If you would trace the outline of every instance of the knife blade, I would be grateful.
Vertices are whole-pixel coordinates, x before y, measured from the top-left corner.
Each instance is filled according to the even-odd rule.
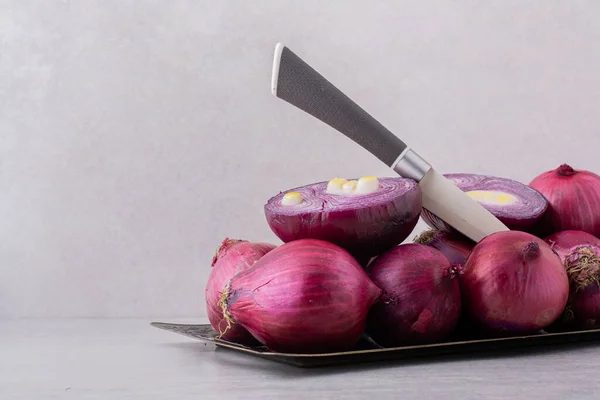
[[[402,177],[413,179],[419,183],[422,191],[423,207],[468,237],[477,242],[486,236],[495,232],[509,230],[506,226],[479,203],[471,198],[454,184],[440,173],[427,161],[357,104],[282,43],[277,43],[273,60],[271,87],[272,94],[316,118],[340,132],[368,151]]]

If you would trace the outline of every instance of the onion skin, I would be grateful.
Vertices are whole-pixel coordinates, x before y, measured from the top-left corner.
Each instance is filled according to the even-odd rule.
[[[567,306],[561,317],[552,328],[562,330],[600,328],[600,239],[584,231],[568,230],[554,233],[543,240],[550,245],[559,256],[567,271],[570,283],[570,292]]]
[[[221,295],[221,290],[234,275],[253,266],[255,262],[270,251],[276,248],[274,244],[258,242],[251,242],[247,240],[232,239],[226,238],[221,244],[212,260],[212,268],[210,272],[205,290],[205,300],[208,317],[211,325],[216,332],[221,333],[225,330],[227,323],[223,317],[222,310],[217,305]],[[237,325],[232,327],[226,333],[222,334],[221,339],[242,344],[254,344],[257,342],[248,331],[241,326]]]
[[[384,347],[424,344],[438,342],[449,336],[457,325],[461,312],[461,297],[458,277],[463,267],[452,266],[446,256],[436,249],[422,244],[408,243],[397,246],[378,257],[370,266],[368,272],[370,277],[376,285],[384,290],[382,298],[373,306],[368,318],[367,333],[375,342]]]
[[[529,233],[518,231],[502,231],[487,236],[474,247],[467,261],[461,280],[463,302],[468,313],[486,334],[503,336],[517,334],[533,334],[551,325],[561,314],[565,308],[568,299],[569,285],[567,274],[560,259],[550,246],[541,239]]]
[[[368,277],[365,271],[347,251],[331,243],[314,239],[299,239],[282,245],[262,257],[253,267],[234,276],[225,289],[220,304],[232,326],[240,325],[247,329],[259,342],[273,351],[292,353],[322,353],[351,350],[358,342],[365,330],[367,313],[383,292]]]
[[[423,232],[417,237],[414,240],[414,242],[432,247],[442,252],[447,257],[451,264],[464,266],[468,257],[474,246],[475,242],[463,235],[457,232],[448,232],[434,229],[430,229]]]
[[[328,182],[321,182],[288,190],[272,197],[264,206],[265,216],[269,226],[276,236],[285,243],[295,240],[308,238],[324,240],[340,246],[348,251],[364,265],[369,259],[402,242],[409,236],[418,222],[422,207],[422,193],[419,185],[411,178],[379,178],[380,188],[376,193],[360,195],[346,195],[330,194],[326,192]],[[287,192],[300,192],[305,202],[300,206],[280,206],[281,199]]]
[[[548,207],[548,203],[545,197],[532,187],[511,179],[495,176],[461,173],[452,173],[443,175],[454,182],[464,192],[477,190],[492,191],[501,191],[516,197],[520,200],[512,205],[499,205],[478,201],[481,205],[493,214],[511,230],[531,232],[546,213]],[[456,232],[454,229],[428,210],[423,207],[422,216],[423,220],[432,228],[445,231]]]
[[[554,233],[566,230],[580,230],[591,234],[597,237],[600,236],[600,176],[590,171],[574,169],[566,163],[557,168],[540,174],[531,181],[529,186],[537,190],[545,196],[549,203],[548,211],[538,226],[538,236],[544,237]]]

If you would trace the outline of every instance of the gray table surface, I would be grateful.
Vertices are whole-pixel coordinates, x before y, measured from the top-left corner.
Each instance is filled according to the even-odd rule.
[[[319,369],[300,369],[267,361],[221,349],[190,338],[148,326],[151,320],[0,320],[0,399],[188,399],[376,399],[568,399],[600,399],[600,346],[585,346],[535,353],[486,356],[446,357],[435,360],[426,360]],[[165,318],[161,321],[205,324],[205,320],[177,320]]]

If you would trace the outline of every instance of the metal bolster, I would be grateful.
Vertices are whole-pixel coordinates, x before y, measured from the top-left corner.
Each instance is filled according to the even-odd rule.
[[[402,177],[416,180],[418,182],[423,178],[432,167],[428,162],[410,148],[407,148],[401,153],[392,166],[392,169]]]

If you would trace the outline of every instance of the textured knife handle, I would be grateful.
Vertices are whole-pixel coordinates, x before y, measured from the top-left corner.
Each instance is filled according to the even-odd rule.
[[[407,147],[407,145],[366,112],[321,75],[286,47],[278,44],[275,55],[272,88],[275,95],[329,125],[345,135],[373,154],[387,165],[391,167],[400,155]]]

